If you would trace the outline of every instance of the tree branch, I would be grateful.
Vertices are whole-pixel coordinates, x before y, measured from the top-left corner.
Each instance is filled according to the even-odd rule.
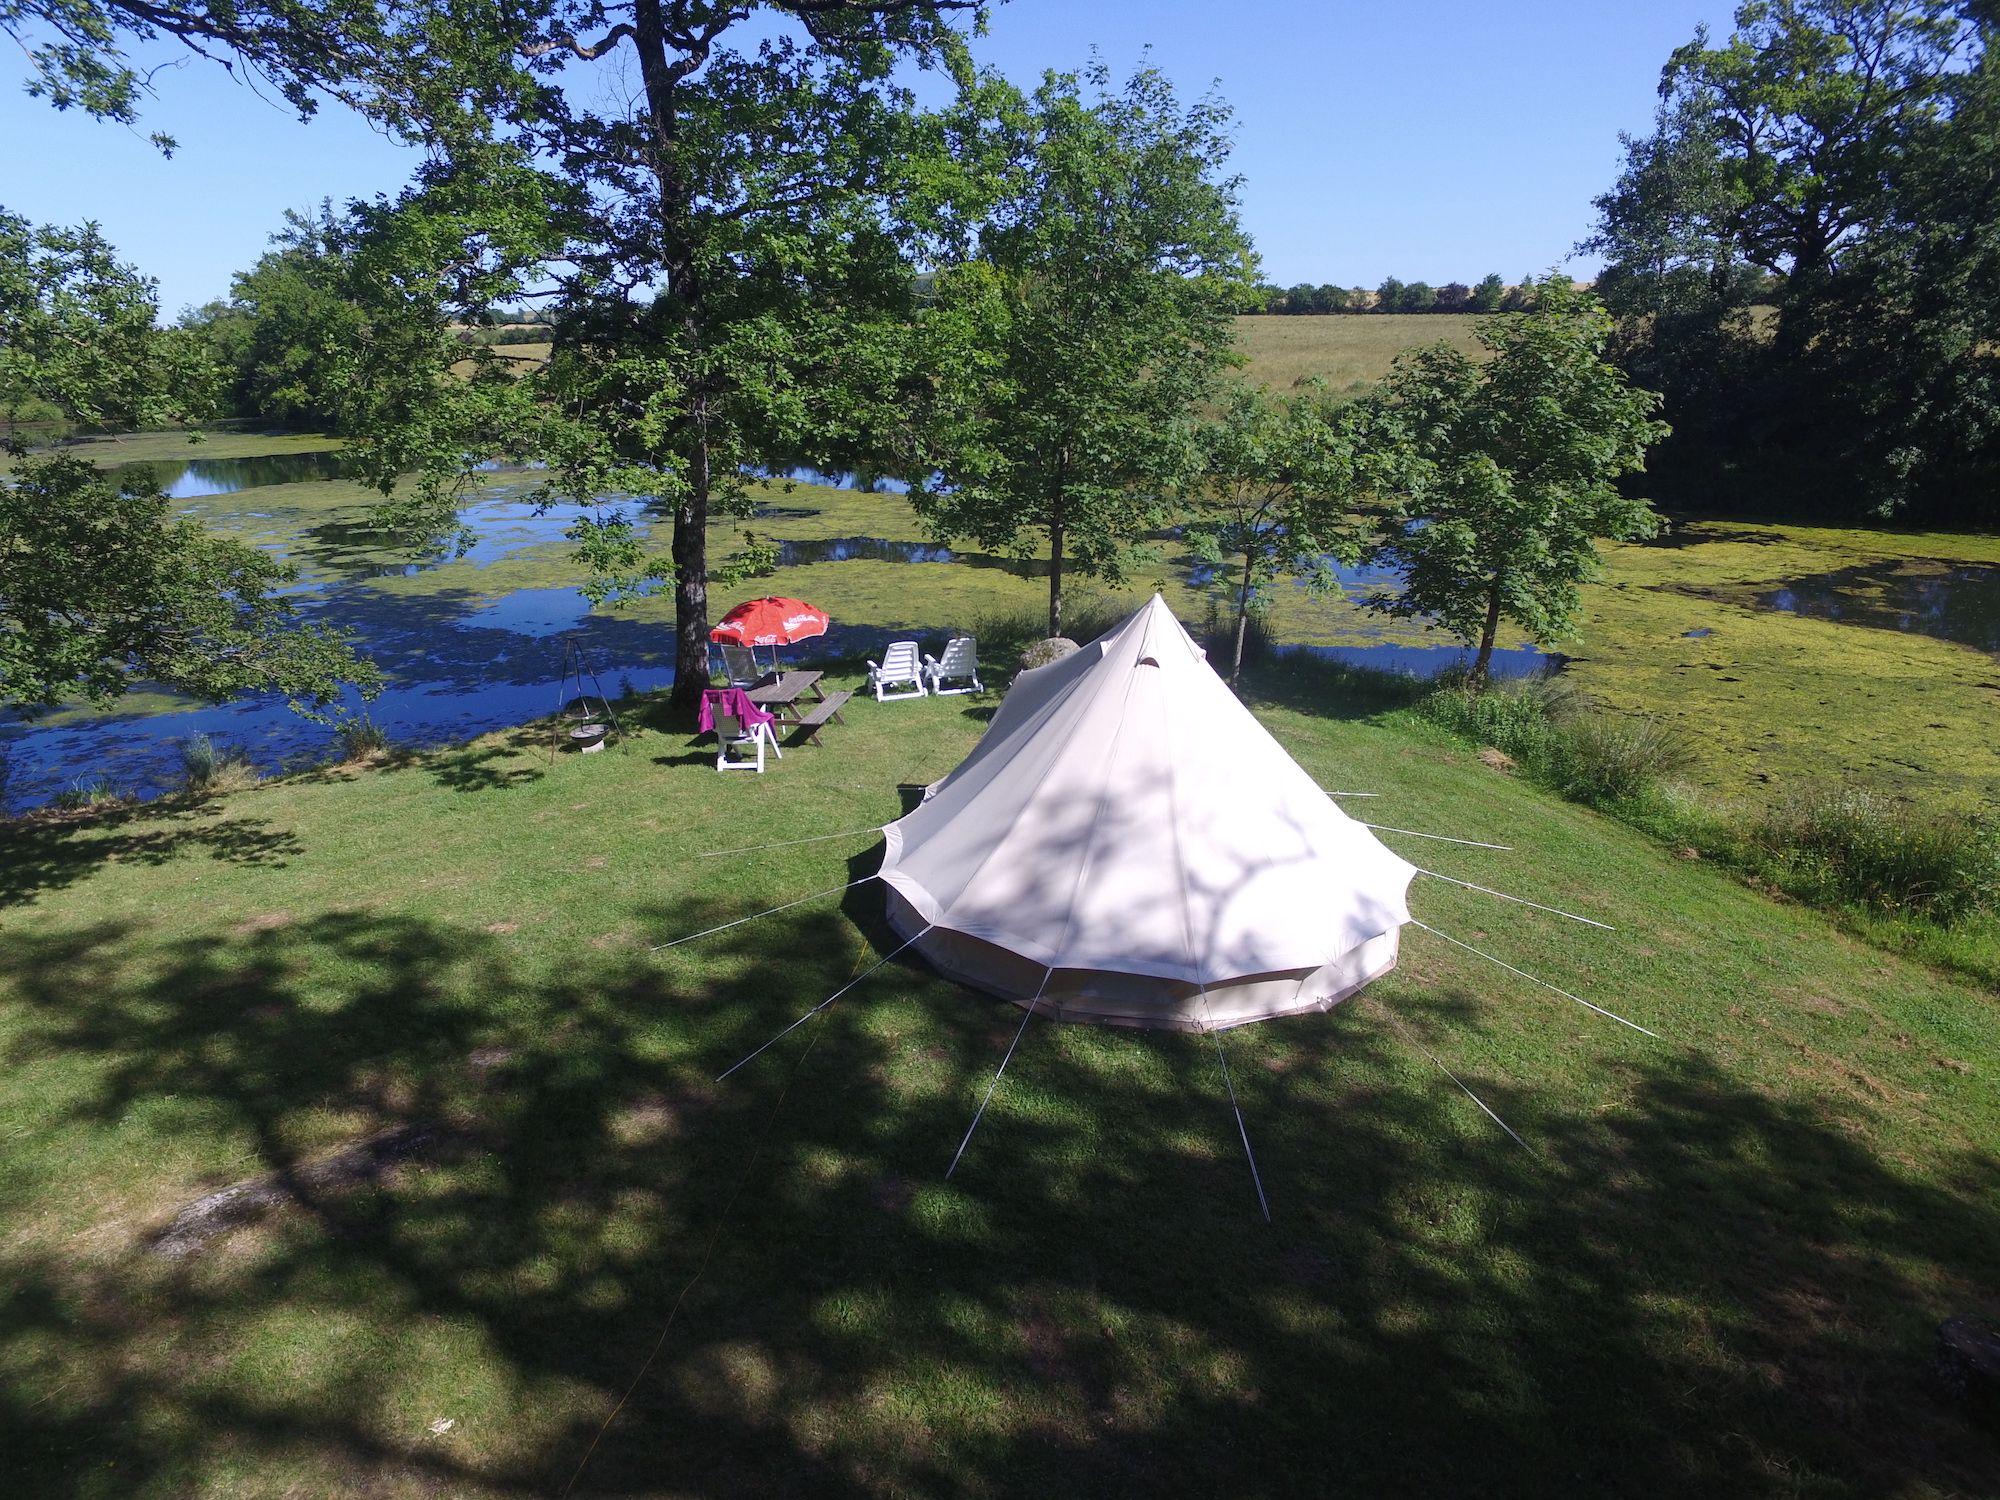
[[[564,50],[583,61],[595,61],[613,50],[623,41],[636,39],[636,30],[629,23],[620,23],[595,42],[587,44],[580,43],[572,33],[565,33],[526,44],[522,49],[524,57],[536,58]]]

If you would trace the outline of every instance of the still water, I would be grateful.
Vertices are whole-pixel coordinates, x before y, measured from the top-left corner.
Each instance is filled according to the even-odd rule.
[[[565,635],[579,636],[608,694],[654,690],[673,682],[671,633],[657,624],[599,611],[575,588],[523,588],[495,598],[460,590],[386,594],[369,581],[421,573],[451,558],[410,558],[391,552],[352,516],[286,512],[281,491],[263,506],[252,492],[273,486],[347,477],[339,455],[321,452],[145,465],[150,478],[193,515],[210,514],[202,500],[242,495],[211,514],[227,524],[270,523],[263,544],[280,546],[302,571],[292,591],[305,617],[348,627],[390,680],[372,703],[350,698],[341,708],[370,717],[400,749],[441,745],[542,716],[556,709]],[[0,800],[13,812],[96,782],[145,797],[173,788],[180,778],[180,743],[197,732],[244,753],[264,772],[324,759],[333,747],[332,729],[294,715],[280,698],[265,696],[214,706],[170,703],[151,713],[131,707],[0,721]],[[540,514],[518,491],[501,487],[469,497],[463,516],[478,537],[456,560],[482,568],[563,536],[572,521],[569,513]],[[1047,563],[994,557],[931,544],[860,536],[781,542],[781,566],[869,560],[927,567],[988,567],[1045,578]],[[1459,648],[1387,643],[1303,649],[1358,665],[1428,676],[1469,659]],[[876,654],[896,632],[837,625],[824,637],[785,651],[788,663]],[[1512,675],[1543,671],[1552,660],[1526,647],[1497,654],[1495,670]],[[888,489],[888,482],[800,471],[802,481]],[[927,650],[939,647],[952,620],[917,635]],[[1344,582],[1360,589],[1385,580],[1355,573]]]
[[[1756,602],[1764,608],[1842,623],[1927,635],[2000,655],[2000,564],[1945,564],[1884,560],[1793,579],[1758,593]]]

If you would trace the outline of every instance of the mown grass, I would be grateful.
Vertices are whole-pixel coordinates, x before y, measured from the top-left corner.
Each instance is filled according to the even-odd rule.
[[[793,750],[765,776],[719,776],[686,730],[634,705],[621,743],[551,764],[532,729],[373,770],[326,771],[192,804],[9,828],[0,852],[0,1438],[15,1485],[37,1496],[556,1493],[629,1388],[576,1493],[1170,1494],[1437,1491],[1738,1494],[1983,1493],[2000,1485],[1995,1447],[1925,1377],[1936,1321],[1961,1310],[2000,1312],[2000,1106],[1991,994],[1852,942],[1821,918],[1483,764],[1409,716],[1399,683],[1358,692],[1283,658],[1251,682],[1264,723],[1329,788],[1374,791],[1370,820],[1514,845],[1515,855],[1399,840],[1424,865],[1615,923],[1607,934],[1426,879],[1413,900],[1423,919],[1655,1028],[1653,1042],[1412,930],[1400,969],[1337,1010],[1224,1037],[1276,1220],[1261,1223],[1207,1040],[1038,1025],[1029,1030],[957,1175],[941,1176],[1019,1014],[898,960],[724,1085],[718,1072],[889,949],[868,886],[664,952],[653,944],[863,875],[875,859],[868,836],[711,859],[705,853],[878,823],[971,747],[993,700],[857,701],[824,750]],[[189,1199],[264,1172],[293,1173],[299,1201],[171,1261],[149,1247]],[[342,1144],[415,1125],[430,1143],[373,1182],[333,1189],[299,1166]],[[1512,1145],[1424,1055],[1445,1062],[1528,1141]]]

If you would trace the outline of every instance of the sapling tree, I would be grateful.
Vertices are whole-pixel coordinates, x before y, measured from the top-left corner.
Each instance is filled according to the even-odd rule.
[[[1162,74],[1146,68],[1115,90],[1100,64],[1082,75],[1050,74],[1032,98],[1000,112],[1008,159],[1000,191],[980,230],[978,260],[944,268],[927,321],[924,366],[934,374],[918,425],[924,467],[935,472],[912,491],[918,512],[942,540],[966,539],[1025,557],[1046,546],[1050,564],[1048,629],[1061,635],[1063,585],[1070,570],[1115,581],[1124,575],[1134,543],[1161,520],[1165,498],[1191,462],[1194,418],[1229,353],[1232,310],[1252,280],[1248,244],[1236,220],[1236,182],[1219,176],[1230,149],[1228,108],[1213,97],[1183,106]]]
[[[1334,408],[1318,390],[1279,400],[1247,388],[1234,390],[1197,434],[1195,469],[1183,492],[1185,515],[1181,533],[1191,552],[1212,570],[1210,591],[1226,600],[1233,620],[1229,681],[1235,686],[1241,675],[1248,616],[1267,602],[1272,583],[1288,577],[1322,591],[1337,587],[1336,562],[1353,560],[1362,550],[1362,533],[1354,518],[1356,504],[1378,465],[1379,449],[1359,440],[1354,409]]]
[[[1652,417],[1660,398],[1634,386],[1603,357],[1613,324],[1600,302],[1553,274],[1530,288],[1532,311],[1485,321],[1478,336],[1491,357],[1481,363],[1443,343],[1403,355],[1367,403],[1373,420],[1396,424],[1388,445],[1400,454],[1385,483],[1371,556],[1400,564],[1406,577],[1400,593],[1377,592],[1364,602],[1399,617],[1428,617],[1478,649],[1472,676],[1486,679],[1500,622],[1511,619],[1539,642],[1560,636],[1573,625],[1580,604],[1579,585],[1598,568],[1596,539],[1636,539],[1653,533],[1656,521],[1648,501],[1623,494],[1615,481],[1642,468],[1646,450],[1668,430]]]

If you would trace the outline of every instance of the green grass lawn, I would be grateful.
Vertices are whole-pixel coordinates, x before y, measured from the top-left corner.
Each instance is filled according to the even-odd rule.
[[[1825,922],[1489,769],[1392,710],[1293,676],[1258,683],[1266,724],[1329,787],[1376,791],[1373,820],[1514,844],[1514,855],[1398,839],[1424,865],[1615,922],[1609,935],[1421,880],[1419,916],[1662,1032],[1651,1042],[1412,930],[1399,970],[1332,1014],[1262,1024],[1223,1038],[1276,1217],[1261,1222],[1208,1040],[1033,1024],[957,1176],[941,1177],[1019,1014],[897,961],[723,1085],[714,1075],[888,949],[869,886],[663,953],[650,945],[871,871],[868,837],[706,860],[703,851],[876,824],[971,747],[992,701],[857,702],[826,748],[793,750],[764,777],[715,775],[708,750],[646,710],[610,751],[548,763],[533,735],[501,736],[390,768],[323,773],[193,805],[9,829],[0,850],[0,1450],[22,1495],[506,1495],[560,1491],[629,1387],[577,1493],[856,1495],[1434,1493],[1973,1494],[2000,1489],[2000,1452],[1925,1383],[1934,1325],[1954,1311],[2000,1312],[2000,1050],[1991,995],[1845,939]],[[151,1246],[190,1199],[261,1173],[288,1174],[298,1199],[172,1260]],[[341,1145],[416,1124],[428,1145],[375,1181],[336,1187],[309,1165]],[[1515,1147],[1417,1048],[1446,1062],[1531,1145]]]

